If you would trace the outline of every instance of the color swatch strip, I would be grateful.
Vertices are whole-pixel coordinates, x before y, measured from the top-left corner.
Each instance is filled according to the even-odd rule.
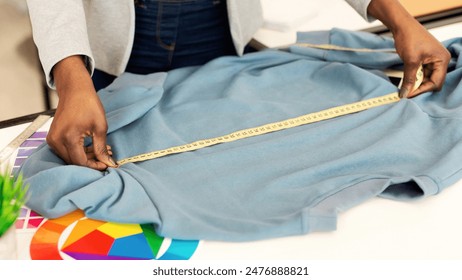
[[[33,134],[19,146],[12,170],[12,174],[16,174],[21,166],[28,157],[40,146],[46,142],[47,131],[38,131]],[[20,214],[15,224],[16,230],[35,230],[41,225],[44,220],[39,214],[25,207],[22,207]]]

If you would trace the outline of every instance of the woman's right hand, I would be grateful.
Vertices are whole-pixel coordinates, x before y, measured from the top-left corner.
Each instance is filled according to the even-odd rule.
[[[53,69],[53,75],[59,99],[54,118],[47,136],[47,142],[54,152],[67,163],[88,167],[99,170],[104,170],[108,167],[116,167],[117,165],[111,156],[110,147],[106,145],[107,124],[104,109],[97,95],[92,81],[81,56],[72,56],[59,61]],[[84,140],[87,136],[92,138],[92,147],[88,148],[84,147]]]

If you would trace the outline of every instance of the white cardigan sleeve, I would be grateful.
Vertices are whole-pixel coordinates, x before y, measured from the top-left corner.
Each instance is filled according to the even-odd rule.
[[[56,63],[65,58],[72,55],[83,55],[86,59],[86,67],[91,74],[94,68],[94,63],[87,32],[83,2],[82,0],[46,0],[27,0],[28,8],[31,21],[34,41],[38,49],[40,59],[46,78],[47,84],[54,89],[54,83],[52,73],[52,69]]]
[[[366,20],[370,22],[374,21],[376,19],[367,14],[367,8],[371,1],[372,0],[344,0],[353,8]]]

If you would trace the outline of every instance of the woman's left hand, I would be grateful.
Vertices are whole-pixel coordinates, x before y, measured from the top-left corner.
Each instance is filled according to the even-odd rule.
[[[404,64],[404,73],[403,82],[400,91],[400,97],[404,98],[415,96],[424,92],[441,90],[445,80],[447,69],[451,56],[445,47],[434,37],[396,0],[371,0],[368,9],[368,14],[380,20],[391,30],[395,41],[395,47]],[[418,70],[422,65],[424,72],[424,77],[423,81],[417,89],[414,89]]]
[[[393,34],[395,41],[395,45],[397,52],[404,62],[404,74],[402,86],[400,92],[400,97],[412,97],[424,92],[441,90],[444,83],[447,71],[447,67],[451,58],[450,54],[444,46],[438,41],[418,22],[413,19],[411,20],[416,22],[403,23],[403,27],[395,29]],[[416,81],[417,71],[421,65],[424,71],[424,79],[422,83],[418,88],[414,90],[414,85]]]

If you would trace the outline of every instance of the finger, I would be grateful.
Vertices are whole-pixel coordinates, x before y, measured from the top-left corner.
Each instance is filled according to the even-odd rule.
[[[418,95],[426,92],[433,91],[435,90],[436,86],[431,80],[425,80],[421,85],[421,86],[408,96],[408,98],[417,96]]]
[[[97,161],[96,154],[92,152],[90,153],[86,153],[87,159],[88,160],[93,160]],[[112,153],[110,152],[108,152],[111,157],[112,155]]]
[[[432,70],[433,66],[430,64],[428,64],[423,66],[424,75],[424,79],[430,79],[428,78],[432,75],[433,69]]]
[[[413,93],[415,82],[416,84],[416,78],[417,72],[420,66],[419,64],[413,63],[408,63],[404,65],[404,73],[401,87],[399,93],[399,97],[402,98],[407,98],[409,94]]]
[[[49,146],[53,152],[65,162],[69,164],[70,162],[70,158],[67,151],[66,147],[58,141],[55,141],[55,140],[50,133],[49,133],[46,138],[46,141]]]
[[[95,154],[91,152],[92,153],[86,153],[87,159],[90,160],[90,159],[95,160],[96,159],[96,155]]]
[[[55,154],[62,159],[65,163],[70,164],[71,162],[71,160],[66,148],[62,145],[54,146],[50,145],[50,146]]]
[[[107,169],[108,166],[102,162],[99,161],[94,158],[88,157],[82,144],[83,143],[75,143],[67,146],[68,153],[70,157],[70,163],[76,165],[83,166],[98,170],[103,170]]]
[[[433,87],[432,91],[440,91],[442,88],[446,77],[447,71],[445,67],[442,63],[437,62],[432,65],[432,71],[429,79],[434,85],[434,89]]]
[[[87,167],[101,171],[105,170],[109,167],[107,165],[97,160],[93,159],[88,159],[86,165]]]
[[[88,160],[93,160],[97,161],[98,160],[95,153],[91,152],[90,153],[86,153],[87,159]],[[107,153],[111,156],[112,156],[112,153],[110,152]]]
[[[424,69],[425,74],[425,78],[423,83],[411,96],[415,96],[425,92],[436,91],[440,91],[444,83],[444,82],[446,75],[446,71],[442,66],[426,65]]]
[[[117,165],[113,159],[111,155],[108,150],[106,143],[106,134],[104,133],[100,133],[96,134],[96,132],[93,136],[93,145],[94,153],[96,157],[97,160],[103,163],[109,167],[117,167]]]
[[[86,146],[85,149],[85,153],[88,155],[86,156],[93,155],[94,158],[94,150],[93,146]],[[108,154],[112,156],[113,152],[112,153],[112,149],[110,145],[106,145],[106,147]]]
[[[82,166],[87,166],[87,156],[85,152],[85,149],[83,145],[83,140],[81,141],[66,142],[65,145],[70,161],[71,164]]]

